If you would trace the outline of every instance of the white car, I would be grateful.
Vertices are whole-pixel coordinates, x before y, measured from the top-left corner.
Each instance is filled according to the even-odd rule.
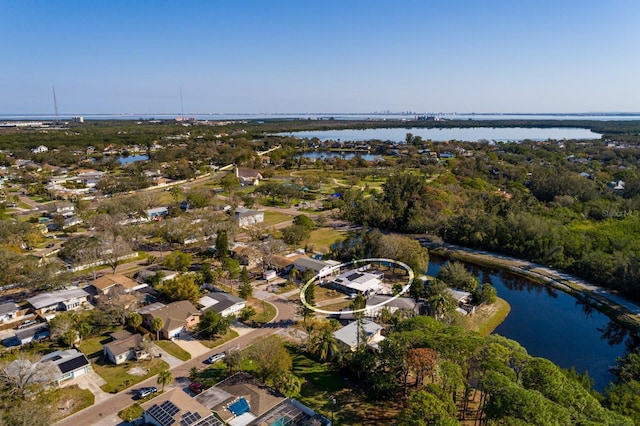
[[[206,361],[209,364],[213,364],[225,358],[225,353],[221,353],[210,356]]]

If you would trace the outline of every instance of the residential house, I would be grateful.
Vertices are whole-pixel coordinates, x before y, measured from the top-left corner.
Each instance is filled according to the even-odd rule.
[[[198,302],[198,307],[204,312],[212,309],[214,310],[224,317],[238,314],[246,305],[246,301],[241,298],[225,292],[219,291],[213,291],[215,292],[210,292],[203,296]]]
[[[456,312],[457,312],[463,315],[467,315],[471,313],[475,313],[475,306],[471,304],[472,294],[469,292],[453,289],[448,287],[446,290],[452,298],[456,301],[457,305]]]
[[[168,426],[172,425],[189,426],[222,426],[225,424],[216,418],[210,409],[204,406],[194,398],[180,389],[176,388],[166,392],[141,405],[145,424],[157,426]]]
[[[180,273],[176,271],[165,269],[144,269],[139,271],[135,274],[135,278],[138,282],[143,283],[148,283],[152,278],[158,274],[159,280],[161,282],[168,280],[172,280],[176,278]]]
[[[247,266],[247,268],[251,269],[261,264],[262,260],[262,252],[254,247],[244,243],[236,242],[231,248],[232,257],[238,261],[242,265]]]
[[[381,333],[384,328],[370,320],[361,320],[361,328],[358,324],[358,321],[351,322],[346,326],[334,332],[333,335],[338,343],[352,351],[356,351],[359,344],[364,344],[373,349],[378,350],[378,343],[386,338]]]
[[[253,210],[248,209],[243,207],[237,207],[232,217],[232,220],[236,221],[240,227],[245,227],[264,222],[264,212]]]
[[[89,293],[82,289],[76,288],[71,289],[61,290],[48,293],[43,293],[27,299],[27,301],[36,313],[42,315],[48,312],[57,311],[63,311],[76,310],[88,305]]]
[[[257,170],[240,168],[236,167],[235,170],[235,174],[239,181],[242,186],[249,185],[255,186],[260,184],[258,183],[264,178]]]
[[[162,218],[168,215],[168,208],[166,207],[156,207],[158,208],[153,208],[145,210],[145,215],[146,213],[147,220],[162,220]]]
[[[48,152],[49,149],[45,146],[44,145],[40,145],[36,147],[31,149],[31,151],[32,153],[37,154]]]
[[[50,215],[60,214],[66,218],[73,216],[75,211],[75,207],[72,203],[68,202],[55,202],[50,210]]]
[[[331,281],[329,285],[339,291],[348,294],[361,294],[366,297],[372,294],[382,293],[385,288],[381,283],[382,273],[378,272],[372,273],[359,269],[357,270],[349,270],[340,274]]]
[[[320,278],[323,278],[329,275],[336,270],[335,268],[320,260],[310,258],[306,256],[302,256],[294,260],[293,265],[296,269],[302,273],[308,270],[312,271],[316,275]]]
[[[115,289],[120,289],[126,293],[133,291],[148,285],[146,284],[142,284],[130,278],[123,275],[116,275],[108,274],[100,277],[93,281],[91,285],[98,295],[106,295],[111,291]]]
[[[393,296],[385,295],[375,295],[370,297],[366,301],[366,308],[365,315],[374,318],[380,316],[381,311],[386,308],[391,314],[399,311],[409,316],[415,316],[419,311],[419,306],[412,298],[404,297],[393,298]],[[377,306],[383,304],[383,306]]]
[[[195,396],[195,400],[214,413],[228,425],[237,426],[265,426],[269,425],[308,426],[328,426],[332,423],[326,418],[310,409],[296,400],[286,398],[272,388],[267,386],[246,372],[240,372],[220,382],[214,386]]]
[[[39,323],[39,324],[15,331],[14,336],[8,339],[8,346],[21,346],[35,341],[44,339],[50,336],[50,332],[49,328],[48,323]]]
[[[103,353],[106,359],[117,365],[130,360],[138,360],[147,358],[151,355],[142,348],[143,336],[139,334],[133,334],[125,330],[122,330],[111,334],[112,341],[103,345]]]
[[[200,319],[200,311],[194,307],[192,303],[188,301],[178,301],[165,305],[153,303],[153,305],[163,305],[155,308],[151,309],[152,304],[137,311],[143,316],[143,324],[147,329],[152,330],[152,322],[154,318],[160,318],[163,323],[163,327],[160,331],[160,336],[166,339],[170,339],[177,336],[182,332],[192,329],[197,325]]]
[[[51,363],[59,369],[60,373],[56,381],[58,385],[68,380],[72,380],[87,373],[91,370],[90,362],[83,353],[75,349],[69,349],[64,351],[60,350],[47,354],[40,359],[39,363]]]
[[[0,323],[4,322],[8,322],[14,319],[18,316],[20,309],[16,303],[12,302],[8,302],[0,304]]]

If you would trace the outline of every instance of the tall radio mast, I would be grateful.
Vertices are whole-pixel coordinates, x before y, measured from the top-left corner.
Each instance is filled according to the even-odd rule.
[[[53,87],[53,96],[55,115],[55,120],[58,121],[59,117],[59,115],[57,101],[55,89],[55,87]]]

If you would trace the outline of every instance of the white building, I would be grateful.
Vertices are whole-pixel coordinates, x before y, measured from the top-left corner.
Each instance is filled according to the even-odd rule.
[[[350,270],[342,273],[332,280],[330,284],[332,286],[343,293],[352,294],[358,293],[367,296],[383,292],[385,288],[382,284],[382,273],[372,273],[356,270]]]
[[[240,227],[245,227],[264,222],[264,213],[260,211],[253,210],[247,209],[243,207],[237,207],[232,219],[237,222]]]

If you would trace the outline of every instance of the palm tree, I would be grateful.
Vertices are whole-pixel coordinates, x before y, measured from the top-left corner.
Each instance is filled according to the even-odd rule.
[[[131,313],[127,315],[126,320],[127,324],[133,329],[134,333],[137,329],[142,323],[143,319],[141,315],[139,313],[135,312],[131,312]]]
[[[428,302],[430,306],[434,313],[435,318],[438,320],[442,319],[446,313],[454,309],[455,308],[455,304],[449,296],[441,292],[435,294],[428,298]]]
[[[314,343],[314,351],[318,354],[321,361],[325,361],[334,356],[337,352],[337,343],[335,338],[333,334],[329,328],[324,328],[319,335]]]
[[[163,328],[164,324],[162,319],[158,317],[155,317],[151,322],[152,331],[156,332],[156,340],[159,340],[159,331]]]
[[[166,384],[170,383],[173,381],[173,377],[171,371],[167,369],[166,370],[162,370],[158,375],[157,379],[157,383],[162,385],[162,392],[164,392],[164,388]]]

